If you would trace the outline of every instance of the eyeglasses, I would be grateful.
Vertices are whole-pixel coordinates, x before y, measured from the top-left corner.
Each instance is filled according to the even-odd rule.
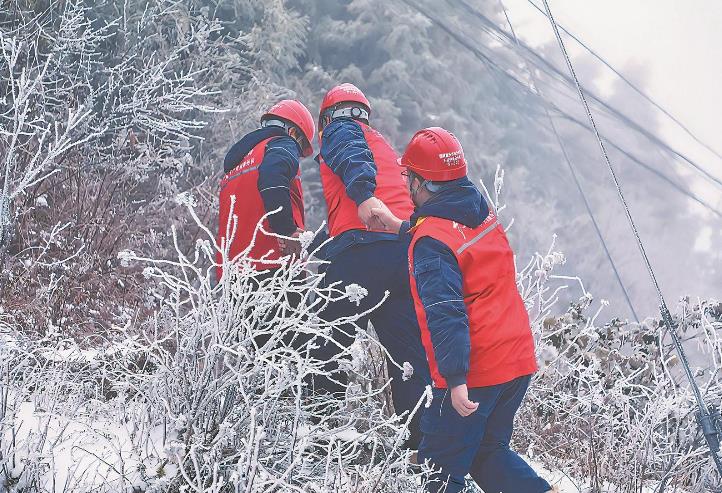
[[[408,169],[404,169],[406,170],[401,171],[401,175],[407,178],[409,182],[413,180],[415,178],[420,180],[424,180],[419,175]]]

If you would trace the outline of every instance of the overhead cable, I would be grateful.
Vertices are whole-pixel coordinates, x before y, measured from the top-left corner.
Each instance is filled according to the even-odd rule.
[[[598,104],[603,107],[615,117],[657,145],[679,158],[694,169],[708,180],[722,188],[722,180],[713,175],[684,153],[676,149],[635,121],[628,116],[606,102],[587,88],[584,88],[586,94]],[[533,59],[531,60],[522,54],[520,55],[536,66],[543,66],[547,72],[557,76],[567,84],[573,87],[573,81],[566,74],[519,39],[518,46]],[[510,44],[514,43],[512,36],[481,12],[475,9],[464,0],[458,0],[458,4],[462,6],[465,10],[482,22],[486,31],[505,41]],[[709,146],[703,145],[711,150]]]
[[[538,97],[526,84],[504,69],[492,59],[455,32],[438,19],[422,8],[412,0],[402,0],[402,2],[415,10],[428,19],[436,26],[443,31],[459,44],[465,48],[478,59],[490,68],[497,74],[509,80],[520,87],[524,92],[531,96]],[[679,186],[678,184],[650,166],[643,163],[640,159],[635,157],[632,161],[659,176],[679,192],[691,198],[718,216],[722,217],[722,214],[711,205],[696,196],[691,192]],[[541,98],[543,104],[547,105],[549,109],[561,115],[567,119],[585,128],[583,122],[562,109],[551,101]],[[605,137],[605,140],[613,147],[619,150],[628,156],[633,156],[629,152],[623,149],[613,141]]]
[[[702,140],[683,123],[670,112],[646,93],[612,65],[599,54],[570,31],[559,25],[559,29],[574,40],[589,53],[604,65],[616,75],[635,92],[669,118],[681,128],[686,133],[699,144],[722,160],[722,155]],[[546,17],[546,12],[532,0],[527,0],[532,6]]]

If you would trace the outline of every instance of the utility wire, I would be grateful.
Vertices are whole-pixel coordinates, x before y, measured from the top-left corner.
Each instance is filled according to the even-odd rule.
[[[583,106],[605,162],[613,179],[620,201],[624,207],[628,222],[634,234],[638,246],[659,299],[662,317],[672,338],[688,379],[698,407],[696,415],[699,424],[705,437],[719,474],[722,478],[722,461],[718,454],[720,446],[719,441],[719,432],[717,428],[718,414],[710,412],[704,401],[693,375],[683,347],[655,274],[645,250],[644,246],[621,188],[620,183],[612,166],[602,139],[599,133],[592,113],[560,34],[547,0],[543,0],[546,12],[559,46],[577,90],[581,102]]]
[[[722,180],[714,176],[682,152],[674,148],[622,112],[605,102],[602,98],[585,88],[586,94],[597,103],[601,105],[614,116],[653,142],[684,161],[707,179],[722,188]],[[510,44],[515,43],[511,35],[502,29],[493,21],[470,5],[464,0],[457,1],[465,10],[478,19],[486,26],[485,30],[499,39],[504,40]],[[519,40],[519,44],[536,62],[530,62],[541,68],[541,64],[551,73],[561,78],[563,82],[573,87],[573,82],[570,77],[523,42]]]
[[[608,62],[604,58],[575,35],[561,25],[558,25],[559,29],[573,39],[589,53],[614,73],[635,92],[655,107],[674,122],[686,133],[702,146],[722,160],[722,155],[695,135],[690,129],[660,104],[631,81]],[[527,0],[532,6],[546,17],[547,13],[532,0]]]
[[[543,105],[545,114],[559,146],[565,161],[583,201],[587,213],[589,217],[606,256],[612,268],[614,275],[634,318],[637,323],[639,323],[639,318],[632,303],[628,292],[623,282],[600,229],[597,222],[581,183],[568,155],[566,148],[558,132],[555,124],[550,114],[546,105]],[[505,6],[503,0],[499,0],[505,16],[507,23],[517,45],[519,47],[519,42]],[[525,62],[525,66],[534,85],[536,87],[535,77],[532,71]],[[536,89],[539,97],[543,98],[538,86]]]
[[[707,209],[719,218],[722,218],[722,212],[716,209],[710,204],[706,202],[688,190],[680,186],[673,180],[652,166],[643,162],[638,158],[608,139],[604,140],[613,148],[625,156],[636,164],[644,168],[648,171],[667,183],[682,194],[701,205]]]
[[[713,206],[700,198],[688,190],[682,187],[675,181],[664,174],[654,167],[646,163],[603,135],[602,136],[606,143],[616,150],[621,153],[633,162],[664,181],[679,192],[701,205],[718,217],[722,219],[722,213]],[[582,127],[586,128],[585,122],[569,114],[559,110],[553,103],[551,107],[557,110],[560,115],[566,119]]]
[[[428,19],[436,26],[443,31],[455,41],[470,52],[483,63],[495,71],[494,72],[508,79],[517,85],[526,93],[535,97],[538,97],[527,85],[505,70],[480,50],[471,44],[464,38],[447,26],[437,18],[433,16],[423,9],[417,4],[411,0],[402,0],[402,2],[415,10]],[[709,204],[695,196],[693,193],[681,187],[674,181],[649,165],[645,164],[639,159],[633,156],[629,152],[624,150],[610,139],[604,138],[614,148],[619,150],[632,159],[634,163],[640,165],[665,180],[668,184],[681,193],[691,198],[718,216],[722,217],[722,213]],[[586,129],[586,125],[583,122],[562,109],[551,101],[547,100],[542,100],[549,108],[571,121]]]

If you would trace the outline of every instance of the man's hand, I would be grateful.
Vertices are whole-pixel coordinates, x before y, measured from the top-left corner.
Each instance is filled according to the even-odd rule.
[[[477,410],[479,404],[471,401],[468,398],[468,391],[466,383],[452,388],[451,391],[451,401],[454,408],[460,415],[464,417],[468,416]]]
[[[384,230],[385,226],[373,212],[372,209],[387,209],[386,205],[376,197],[372,197],[358,205],[358,214],[361,221],[366,225],[367,229],[373,229]]]
[[[286,256],[289,255],[293,255],[297,257],[300,257],[302,249],[301,247],[301,243],[299,239],[300,234],[304,232],[301,228],[297,228],[295,232],[288,238],[277,238],[282,255]]]
[[[383,225],[383,229],[388,231],[393,232],[398,234],[402,225],[403,221],[397,217],[386,207],[382,208],[372,208],[371,210],[374,215]]]

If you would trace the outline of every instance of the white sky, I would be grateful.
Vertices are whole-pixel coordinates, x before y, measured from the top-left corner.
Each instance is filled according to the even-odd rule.
[[[556,21],[578,37],[680,120],[701,139],[722,155],[722,1],[714,0],[548,0]],[[548,20],[525,0],[504,0],[517,35],[532,46],[556,42]],[[722,161],[697,144],[660,112],[661,136],[674,147],[687,154],[701,166],[716,176],[722,179]],[[722,189],[699,177],[696,172],[690,171],[688,184],[702,197],[722,210]],[[573,59],[583,52],[572,39],[565,36],[564,41]],[[543,8],[542,0],[534,0],[536,4]],[[610,77],[596,82],[604,84]],[[624,70],[633,66],[635,70]]]

